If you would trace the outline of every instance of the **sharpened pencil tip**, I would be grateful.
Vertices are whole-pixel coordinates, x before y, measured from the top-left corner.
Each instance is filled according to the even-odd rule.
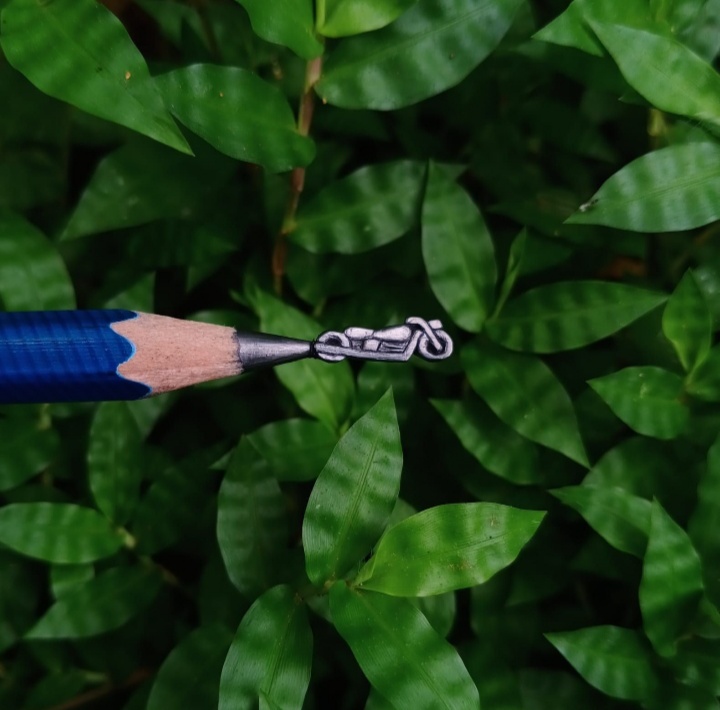
[[[237,331],[236,336],[239,363],[243,372],[264,367],[273,366],[314,356],[313,343],[286,337],[259,333],[246,333]]]

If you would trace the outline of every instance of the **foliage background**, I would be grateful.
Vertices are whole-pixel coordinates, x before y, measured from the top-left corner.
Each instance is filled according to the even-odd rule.
[[[141,402],[0,408],[0,707],[33,709],[376,708],[717,708],[720,691],[720,447],[720,353],[714,343],[720,320],[720,144],[720,79],[713,65],[720,48],[718,0],[555,0],[191,0],[0,0],[0,304],[5,310],[122,307],[308,338],[350,325],[378,327],[415,315],[441,319],[456,340],[457,356],[444,363],[401,365],[300,363]]]

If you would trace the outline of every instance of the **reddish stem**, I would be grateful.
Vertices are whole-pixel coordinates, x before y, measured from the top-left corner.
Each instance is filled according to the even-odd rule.
[[[306,169],[299,167],[292,170],[290,176],[290,188],[282,224],[279,232],[276,237],[272,258],[272,268],[275,291],[279,296],[282,292],[282,287],[285,269],[287,250],[287,238],[295,226],[295,218],[304,186]],[[322,69],[322,56],[308,61],[306,69],[304,88],[299,107],[297,126],[299,135],[309,136],[315,105],[314,86],[320,78]]]

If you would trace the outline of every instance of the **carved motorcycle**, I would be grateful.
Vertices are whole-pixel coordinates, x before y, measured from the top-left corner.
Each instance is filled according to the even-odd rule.
[[[394,326],[376,330],[358,327],[347,328],[344,332],[328,331],[319,336],[314,344],[315,353],[321,359],[331,362],[341,361],[347,357],[358,359],[389,361],[407,361],[415,352],[427,360],[439,360],[449,357],[453,350],[453,344],[449,335],[444,331],[440,320],[426,320],[416,317],[408,317],[404,325]]]

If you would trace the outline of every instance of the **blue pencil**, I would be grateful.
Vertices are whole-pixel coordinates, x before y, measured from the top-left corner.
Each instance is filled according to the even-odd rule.
[[[448,357],[452,351],[452,342],[439,322],[409,317],[404,325],[377,330],[350,327],[343,332],[329,331],[310,341],[257,333],[243,333],[232,328],[125,310],[83,310],[9,313],[0,312],[0,404],[86,401],[131,400],[152,396],[198,383],[239,374],[263,366],[272,366],[309,357],[335,362],[348,357],[368,360],[405,361],[417,350],[422,357],[432,360]]]

